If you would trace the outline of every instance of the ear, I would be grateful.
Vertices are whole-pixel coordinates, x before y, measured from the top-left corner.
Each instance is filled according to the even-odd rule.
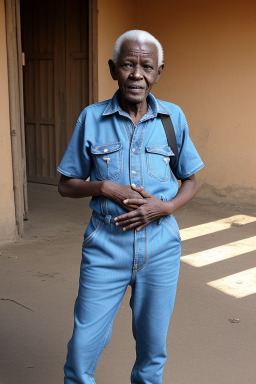
[[[114,61],[110,59],[108,62],[109,67],[111,76],[112,76],[113,80],[117,80],[116,70],[116,66],[114,62],[112,62]]]
[[[162,72],[164,68],[164,64],[160,65],[162,66],[159,66],[157,75],[155,81],[156,84],[159,80],[161,76]]]

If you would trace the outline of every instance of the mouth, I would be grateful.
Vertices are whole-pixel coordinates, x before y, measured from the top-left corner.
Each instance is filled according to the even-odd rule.
[[[127,88],[132,91],[135,92],[139,92],[143,90],[145,88],[141,86],[136,86],[138,85],[134,86],[128,86]]]

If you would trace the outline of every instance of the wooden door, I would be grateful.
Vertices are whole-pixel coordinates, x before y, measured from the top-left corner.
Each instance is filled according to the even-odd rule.
[[[73,130],[78,114],[89,103],[88,56],[88,1],[82,0],[21,0],[21,15],[22,49],[25,54],[24,81],[24,103],[25,125],[27,171],[28,181],[52,184],[57,184],[58,179],[56,168],[64,152]]]

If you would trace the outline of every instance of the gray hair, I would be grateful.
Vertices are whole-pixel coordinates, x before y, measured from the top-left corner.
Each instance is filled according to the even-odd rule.
[[[113,62],[116,64],[118,60],[118,57],[120,53],[121,47],[124,41],[128,40],[137,41],[141,43],[149,42],[154,44],[157,48],[158,54],[158,66],[161,66],[163,63],[163,57],[164,57],[162,45],[160,43],[154,36],[147,32],[142,30],[130,30],[121,35],[116,41],[114,46],[113,53]]]

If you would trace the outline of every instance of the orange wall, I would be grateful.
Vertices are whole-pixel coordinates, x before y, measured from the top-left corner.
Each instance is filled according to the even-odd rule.
[[[117,88],[117,83],[114,82],[111,77],[108,68],[108,61],[112,56],[113,46],[116,40],[120,35],[128,30],[136,28],[136,23],[135,16],[137,12],[137,0],[121,0],[117,1],[113,0],[98,0],[98,11],[99,9],[98,18],[98,63],[99,101],[101,101],[112,97]]]
[[[0,124],[0,141],[1,145],[0,156],[0,221],[0,243],[12,240],[15,238],[16,229],[15,216],[13,185],[12,160],[11,153],[10,127],[9,114],[8,76],[7,71],[6,39],[5,24],[5,17],[4,0],[0,0],[0,77],[0,117],[1,115]]]
[[[144,29],[156,36],[163,45],[165,53],[165,68],[162,79],[153,91],[156,97],[173,102],[181,106],[187,117],[192,138],[206,166],[198,175],[201,196],[207,196],[219,201],[244,202],[255,202],[256,192],[255,160],[256,126],[255,112],[256,86],[256,3],[251,0],[238,1],[188,0],[162,0],[159,6],[153,0],[142,0],[126,2],[105,1],[99,0],[99,100],[111,97],[116,85],[109,76],[106,64],[116,38],[127,29],[135,28]]]

